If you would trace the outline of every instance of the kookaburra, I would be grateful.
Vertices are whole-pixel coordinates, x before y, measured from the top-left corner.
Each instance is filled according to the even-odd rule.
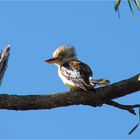
[[[44,61],[49,64],[56,64],[58,67],[58,74],[61,79],[64,83],[64,84],[70,88],[70,90],[79,90],[81,89],[85,91],[90,89],[94,89],[94,87],[96,84],[101,85],[107,85],[110,83],[109,80],[101,79],[94,79],[93,76],[91,68],[86,64],[77,59],[77,54],[76,56],[75,50],[72,46],[68,45],[61,45],[60,47],[55,50],[53,54],[53,58]]]

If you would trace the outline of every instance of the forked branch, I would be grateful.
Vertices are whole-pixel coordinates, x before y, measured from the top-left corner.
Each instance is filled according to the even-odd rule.
[[[123,105],[113,101],[108,101],[106,104],[110,105],[114,107],[128,111],[133,114],[136,115],[134,108],[139,108],[140,106],[140,104],[130,105]]]

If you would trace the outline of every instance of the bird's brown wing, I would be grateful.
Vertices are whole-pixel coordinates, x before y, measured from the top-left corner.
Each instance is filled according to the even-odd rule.
[[[92,72],[88,65],[85,64],[85,63],[78,61],[71,61],[71,62],[63,64],[61,67],[61,73],[64,77],[65,76],[66,79],[73,83],[78,87],[84,90],[87,90],[87,86],[90,85],[89,77],[92,76]]]
[[[89,66],[86,64],[80,61],[72,61],[68,63],[70,64],[69,65],[78,72],[79,72],[81,77],[84,81],[86,84],[87,85],[89,85],[90,84],[89,77],[92,77],[92,72]]]

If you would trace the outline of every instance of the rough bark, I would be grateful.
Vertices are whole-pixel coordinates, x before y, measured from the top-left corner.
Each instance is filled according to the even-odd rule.
[[[79,104],[85,105],[89,105],[94,107],[98,106],[102,106],[103,104],[107,104],[118,108],[126,110],[133,114],[135,114],[135,112],[133,108],[140,107],[140,105],[121,105],[111,100],[114,99],[128,95],[140,90],[140,74],[137,75],[129,79],[114,83],[108,86],[96,88],[94,92],[92,91],[86,91],[88,92],[82,91],[70,91],[62,93],[51,94],[33,95],[16,95],[0,94],[0,109],[17,110],[26,110],[45,109],[52,109],[52,108],[68,106],[73,105],[81,105]]]
[[[7,45],[4,50],[3,49],[0,53],[0,84],[2,84],[2,82],[7,66],[10,53],[10,45]]]

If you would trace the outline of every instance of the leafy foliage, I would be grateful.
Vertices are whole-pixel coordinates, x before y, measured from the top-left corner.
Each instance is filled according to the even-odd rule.
[[[133,13],[132,2],[134,2],[138,10],[140,11],[140,4],[139,0],[127,0],[129,7],[132,13]],[[123,0],[116,0],[114,7],[115,11],[115,12],[119,12],[119,8],[122,1]]]
[[[117,11],[118,11],[120,3],[121,3],[121,0],[116,0],[114,8],[116,12]]]
[[[137,129],[140,123],[140,107],[139,109],[139,122],[132,128],[128,134],[129,135],[131,135],[136,129],[136,127]]]

